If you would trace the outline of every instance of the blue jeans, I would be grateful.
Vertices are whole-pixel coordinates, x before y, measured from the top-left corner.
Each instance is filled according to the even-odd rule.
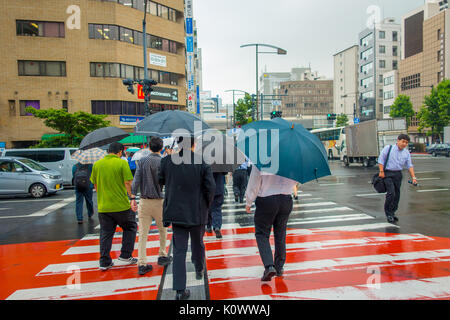
[[[76,189],[75,188],[76,198],[76,214],[78,222],[83,220],[83,200],[85,199],[89,218],[90,217],[94,214],[93,201],[93,188],[89,188],[85,191],[80,191]]]

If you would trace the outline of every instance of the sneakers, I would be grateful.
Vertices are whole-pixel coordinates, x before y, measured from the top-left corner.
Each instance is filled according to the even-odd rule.
[[[119,257],[118,260],[124,262],[125,262],[129,265],[135,264],[139,261],[137,260],[139,259],[131,257],[126,259],[126,258]]]
[[[173,257],[169,256],[160,256],[158,259],[158,265],[163,266],[165,266],[169,264],[173,261]]]
[[[138,266],[138,271],[139,275],[144,275],[148,272],[152,270],[154,268],[149,264],[145,265]]]
[[[83,224],[83,220],[78,220],[78,224]]]
[[[277,272],[273,266],[269,266],[271,267],[266,268],[263,275],[261,279],[263,281],[271,281],[272,277],[275,276]]]
[[[100,266],[100,270],[103,271],[105,271],[109,269],[114,266],[114,264],[112,261],[111,264],[107,266]]]
[[[220,229],[215,229],[214,231],[216,235],[217,240],[218,239],[222,238],[222,235]]]

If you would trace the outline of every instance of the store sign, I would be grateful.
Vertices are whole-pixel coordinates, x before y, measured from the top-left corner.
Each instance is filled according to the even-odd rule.
[[[187,36],[186,39],[186,51],[189,53],[193,53],[194,51],[194,41],[193,36]]]
[[[137,95],[138,99],[146,100],[145,99],[145,95],[143,91],[143,86],[139,84],[137,86]]]
[[[2,155],[5,150],[6,146],[6,143],[4,142],[0,142],[0,156]]]
[[[162,67],[167,67],[167,60],[166,56],[156,54],[152,53],[150,53],[150,64]]]
[[[153,90],[151,93],[151,100],[158,100],[174,102],[178,102],[178,91],[177,89],[173,89],[160,87],[153,87],[154,92]]]
[[[127,126],[136,126],[140,121],[144,120],[145,117],[126,116],[125,116],[120,116],[119,122],[120,120],[120,125]]]

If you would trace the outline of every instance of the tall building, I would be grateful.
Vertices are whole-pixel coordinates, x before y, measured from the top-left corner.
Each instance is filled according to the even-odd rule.
[[[305,80],[303,81],[294,81],[284,82],[280,84],[280,91],[286,95],[282,97],[282,102],[281,109],[283,118],[305,119],[307,118],[314,119],[314,118],[326,120],[328,114],[333,112],[333,80]],[[321,128],[327,126],[325,123]]]
[[[62,0],[35,1],[31,0],[0,1],[0,26],[3,31],[0,35],[1,74],[0,79],[0,140],[5,141],[8,148],[28,147],[41,139],[44,134],[55,132],[44,126],[42,120],[30,116],[24,109],[29,106],[39,109],[65,109],[71,113],[81,111],[96,114],[106,114],[113,125],[131,132],[134,127],[121,119],[125,116],[137,119],[145,114],[143,100],[138,100],[137,94],[131,95],[121,81],[125,78],[144,79],[142,22],[144,15],[144,0],[80,0],[76,1]],[[186,109],[184,0],[158,0],[158,2],[149,1],[147,20],[147,47],[149,77],[159,82],[151,96],[150,110],[154,112],[171,109]]]
[[[367,28],[359,34],[359,84],[360,102],[359,117],[364,121],[374,119],[383,119],[383,74],[392,70],[397,70],[400,58],[401,40],[401,28],[400,24],[395,23],[395,19],[388,18],[379,23],[374,24],[373,28]]]
[[[388,72],[383,75],[383,119],[391,118],[390,115],[391,107],[394,103],[399,93],[399,78],[398,74],[399,74],[398,70],[393,70]]]
[[[359,105],[358,81],[359,45],[355,45],[339,52],[334,55],[334,104],[333,113],[340,115],[341,114],[347,115],[351,124],[356,116]]]
[[[402,52],[402,59],[399,66],[399,73],[400,89],[399,93],[410,97],[414,109],[417,113],[423,105],[424,97],[430,94],[432,86],[436,87],[444,78],[450,78],[450,58],[450,12],[443,4],[437,3],[428,3],[407,14],[402,19],[402,25],[404,42]],[[418,142],[424,142],[428,140],[425,133],[419,133],[417,129],[418,125],[417,117],[413,117],[409,128],[409,132],[414,140]]]

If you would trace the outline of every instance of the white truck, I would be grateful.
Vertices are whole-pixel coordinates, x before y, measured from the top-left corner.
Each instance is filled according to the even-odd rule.
[[[393,119],[372,120],[345,127],[345,144],[341,154],[341,161],[344,161],[345,166],[349,166],[352,163],[360,163],[366,167],[370,167],[376,165],[381,150],[387,145],[391,145],[395,144],[399,135],[403,133],[406,134],[407,130],[406,122],[405,118],[397,118]]]

